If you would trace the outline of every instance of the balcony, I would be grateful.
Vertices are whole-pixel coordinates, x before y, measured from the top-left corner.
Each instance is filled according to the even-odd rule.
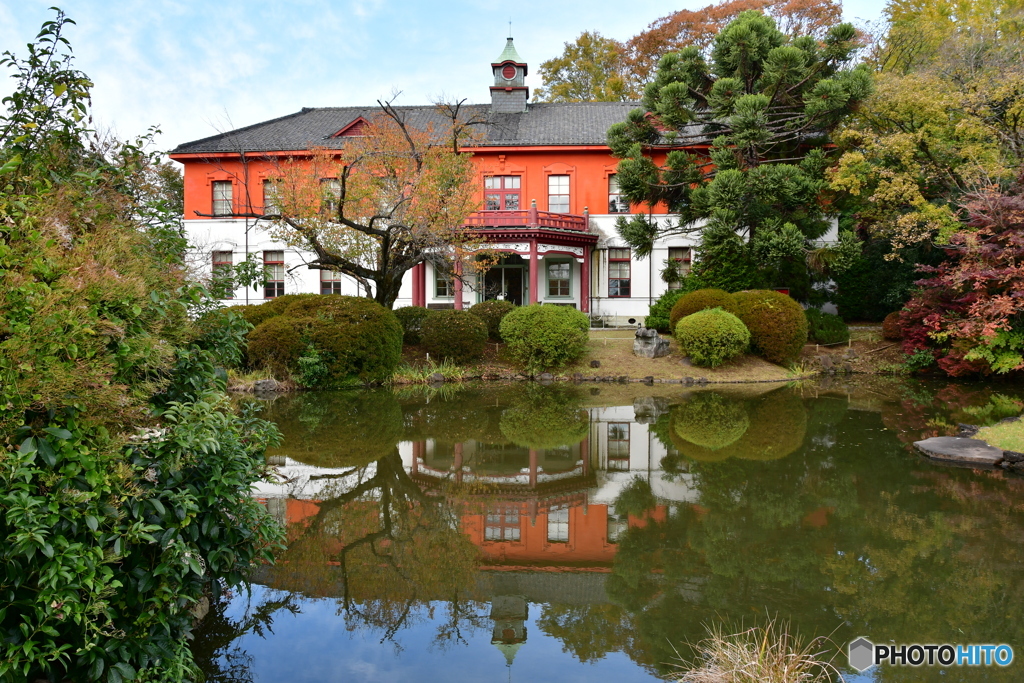
[[[466,219],[465,224],[470,227],[483,229],[516,227],[527,228],[549,228],[582,232],[588,232],[588,214],[578,215],[547,212],[532,208],[527,210],[507,211],[479,211],[472,214]]]

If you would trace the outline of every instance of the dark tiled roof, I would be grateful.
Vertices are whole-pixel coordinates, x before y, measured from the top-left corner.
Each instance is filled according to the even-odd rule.
[[[545,103],[529,104],[526,112],[494,115],[487,104],[464,106],[465,118],[485,121],[482,146],[601,145],[606,144],[606,132],[611,125],[624,120],[630,110],[638,106],[636,102],[591,102],[587,103]],[[342,147],[345,139],[330,137],[360,116],[370,119],[381,111],[378,107],[343,107],[339,108],[305,108],[293,114],[180,145],[170,153],[204,153],[302,150],[312,147]],[[424,129],[430,125],[441,130],[446,121],[433,106],[397,107],[412,127]]]

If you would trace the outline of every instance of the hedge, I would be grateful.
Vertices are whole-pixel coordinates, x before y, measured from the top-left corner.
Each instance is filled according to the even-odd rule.
[[[589,319],[587,315],[571,307],[563,306],[534,304],[515,309],[506,315],[500,326],[500,332],[506,343],[509,356],[532,373],[550,369],[558,369],[582,357],[586,351],[589,338]]]
[[[270,318],[255,327],[248,335],[247,360],[250,367],[267,369],[277,376],[286,377],[296,370],[298,360],[305,350],[307,345],[304,336],[306,326],[316,321],[310,320],[299,321],[278,315]]]
[[[809,308],[805,312],[808,324],[808,340],[820,344],[835,344],[847,342],[850,338],[848,325],[837,315],[825,313],[815,308]]]
[[[406,306],[394,310],[395,315],[403,329],[403,343],[415,345],[421,343],[421,334],[423,321],[435,312],[426,308],[417,306]]]
[[[773,363],[786,364],[796,360],[807,340],[808,326],[806,315],[801,305],[787,295],[770,290],[752,290],[733,294],[736,315],[747,327],[751,336],[751,347],[754,352]]]
[[[675,336],[683,352],[688,355],[694,364],[701,367],[715,367],[743,353],[749,347],[751,336],[744,324],[734,315],[719,308],[697,311],[680,320],[676,328]]]
[[[293,294],[279,296],[263,304],[237,307],[243,318],[255,327],[273,317],[282,315],[287,307],[296,301],[319,296],[314,294]]]
[[[669,319],[670,328],[673,332],[682,318],[702,310],[719,307],[726,311],[733,312],[734,302],[732,295],[721,289],[710,288],[697,290],[684,295],[672,307]]]
[[[505,316],[517,307],[514,303],[508,301],[496,300],[490,300],[476,304],[469,309],[470,313],[479,317],[487,324],[488,335],[493,342],[500,342],[504,341],[500,332],[500,325]]]
[[[644,324],[646,328],[652,328],[664,333],[671,333],[673,328],[670,323],[670,314],[673,307],[678,300],[687,293],[685,290],[676,289],[665,291],[650,308],[649,315],[645,317]]]
[[[442,310],[434,312],[423,321],[421,332],[421,341],[424,348],[430,355],[458,363],[469,362],[480,358],[483,354],[487,339],[487,325],[482,319],[466,311],[458,310]]]

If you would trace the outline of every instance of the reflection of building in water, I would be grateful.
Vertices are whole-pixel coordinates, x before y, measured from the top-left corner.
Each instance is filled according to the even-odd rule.
[[[665,473],[661,462],[671,453],[652,431],[660,408],[641,404],[634,406],[590,408],[590,428],[581,442],[549,448],[533,449],[508,443],[498,444],[469,440],[454,443],[433,439],[398,444],[404,467],[412,479],[424,489],[438,488],[442,482],[481,484],[479,497],[486,509],[463,511],[460,525],[482,552],[483,567],[546,567],[608,569],[614,557],[619,537],[628,527],[646,524],[646,519],[615,513],[614,502],[621,490],[637,476],[648,482],[659,503],[646,517],[663,519],[670,505],[695,501],[689,472]],[[276,486],[261,485],[258,494],[283,521],[296,522],[316,512],[316,506],[309,501],[324,499],[354,487],[372,475],[372,463],[365,474],[351,469],[323,470],[285,458],[279,468],[286,482]],[[291,498],[283,505],[271,499]]]
[[[491,599],[490,619],[493,623],[491,643],[496,646],[504,655],[507,665],[511,666],[513,660],[518,649],[527,640],[527,631],[525,623],[528,617],[528,603],[525,596],[519,595],[493,595]]]

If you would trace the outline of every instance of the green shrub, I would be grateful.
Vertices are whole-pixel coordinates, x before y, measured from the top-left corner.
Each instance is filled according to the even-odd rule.
[[[235,307],[245,320],[255,327],[272,317],[282,315],[287,307],[294,302],[302,299],[319,296],[312,294],[294,294],[280,296],[260,305],[240,306]]]
[[[886,316],[882,323],[882,327],[883,337],[885,340],[896,341],[902,340],[903,334],[900,317],[901,317],[901,311],[894,311]]]
[[[493,342],[500,342],[504,341],[501,336],[500,329],[501,322],[508,313],[517,307],[510,301],[490,300],[476,304],[469,309],[470,313],[479,317],[487,324],[488,336]]]
[[[715,367],[741,354],[748,348],[750,341],[750,334],[742,322],[734,315],[719,308],[697,311],[683,318],[676,327],[676,338],[682,349],[695,365],[703,367]]]
[[[383,383],[392,377],[401,359],[403,329],[393,312],[368,298],[333,295],[319,296],[322,305],[317,310],[317,319],[306,331],[309,340],[327,364],[329,371],[322,387],[342,387],[365,383]],[[287,309],[288,316],[307,309],[310,304],[299,300]]]
[[[499,327],[511,358],[532,373],[550,369],[557,369],[582,357],[586,351],[589,338],[589,320],[587,315],[571,307],[535,304],[515,309],[506,315]]]
[[[406,306],[394,310],[395,315],[403,329],[403,341],[406,344],[417,345],[421,343],[421,332],[423,321],[434,312],[426,308],[417,306]]]
[[[285,378],[297,369],[297,362],[307,348],[307,342],[303,340],[305,328],[316,321],[305,319],[301,321],[288,317],[277,315],[266,320],[254,328],[248,335],[247,359],[250,367],[267,369],[280,378]]]
[[[815,308],[809,308],[805,312],[808,324],[808,337],[810,341],[820,344],[835,344],[847,342],[850,336],[848,327],[844,321],[837,315],[825,313]]]
[[[665,291],[650,308],[649,315],[645,317],[644,324],[646,328],[652,328],[664,333],[670,333],[672,329],[670,323],[670,315],[672,308],[679,299],[688,292],[679,289]]]
[[[793,362],[798,356],[807,340],[808,323],[803,308],[789,296],[770,290],[752,290],[733,294],[736,314],[749,330],[751,337],[751,346],[753,351],[770,362],[782,364]]]
[[[670,329],[674,331],[680,320],[685,317],[702,310],[719,307],[727,311],[731,311],[734,305],[732,296],[726,291],[719,289],[701,289],[689,293],[680,298],[672,308],[669,318]]]
[[[457,363],[463,363],[478,359],[482,356],[487,340],[487,325],[481,318],[461,310],[442,310],[435,312],[424,320],[421,332],[422,344],[427,352],[438,359],[447,359]]]

